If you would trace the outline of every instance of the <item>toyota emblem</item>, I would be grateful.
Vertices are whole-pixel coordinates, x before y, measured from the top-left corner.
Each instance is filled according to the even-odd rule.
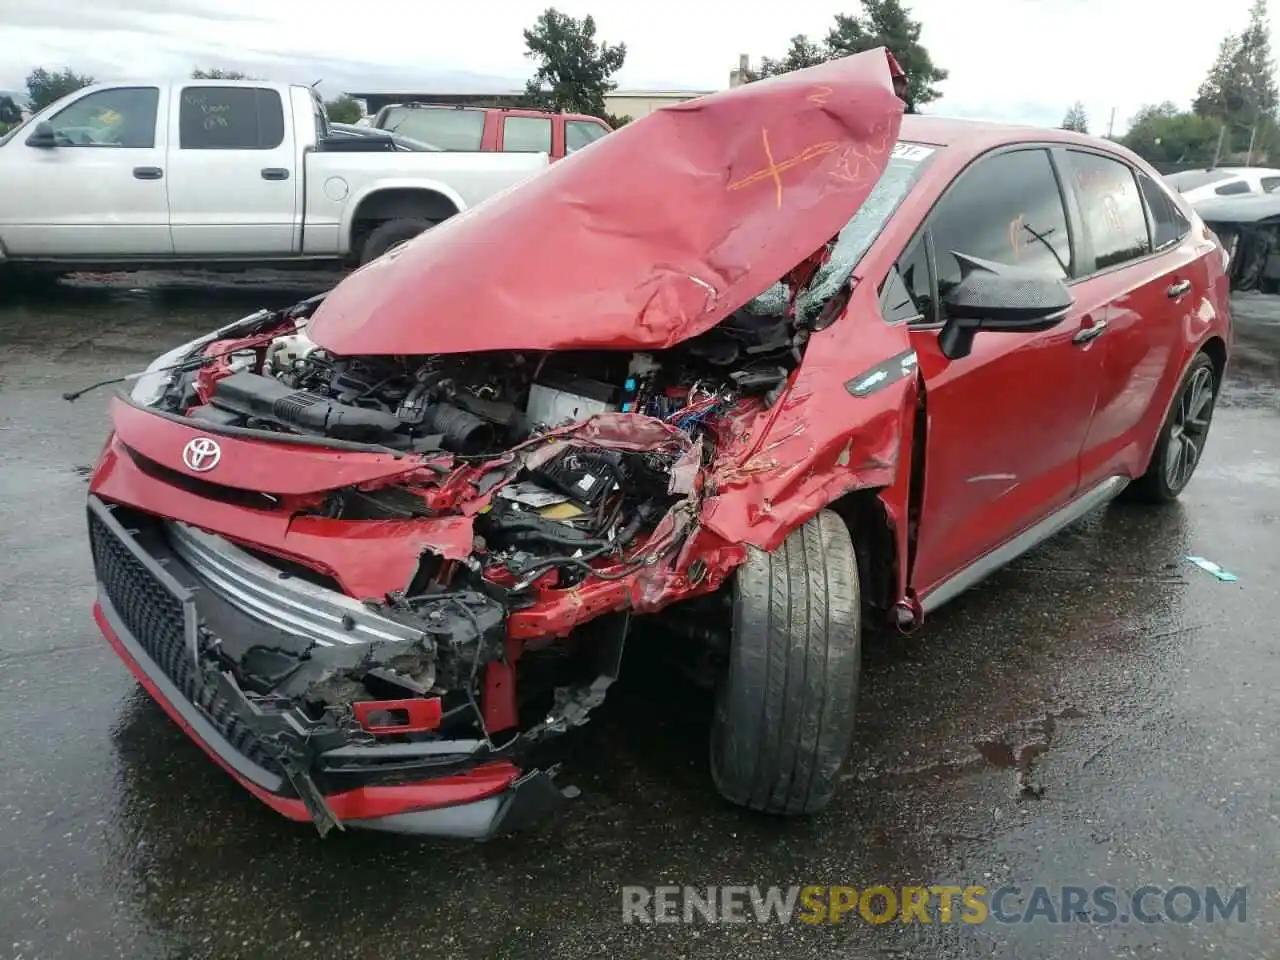
[[[220,460],[221,452],[219,444],[211,438],[203,437],[198,437],[188,442],[183,451],[183,461],[188,468],[195,472],[206,472],[216,467]]]

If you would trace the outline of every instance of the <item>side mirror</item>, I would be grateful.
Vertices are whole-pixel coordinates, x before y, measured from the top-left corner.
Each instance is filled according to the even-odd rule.
[[[53,148],[57,146],[56,136],[50,124],[44,120],[35,124],[33,131],[25,141],[28,146],[40,148]]]
[[[1062,321],[1073,302],[1072,294],[1063,281],[1017,267],[1012,267],[953,252],[961,268],[961,280],[942,297],[947,320],[939,336],[941,352],[950,359],[958,359],[970,354],[973,339],[978,331],[1033,332],[1050,329]]]

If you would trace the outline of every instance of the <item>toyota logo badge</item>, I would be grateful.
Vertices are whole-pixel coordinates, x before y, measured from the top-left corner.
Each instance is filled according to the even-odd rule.
[[[220,460],[221,452],[219,444],[212,439],[205,437],[198,437],[188,442],[183,451],[183,461],[188,468],[195,472],[206,472],[216,467]]]

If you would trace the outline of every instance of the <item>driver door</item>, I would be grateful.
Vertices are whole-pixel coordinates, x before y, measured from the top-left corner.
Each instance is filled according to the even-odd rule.
[[[36,125],[30,124],[0,150],[0,174],[5,184],[0,209],[0,233],[10,254],[15,257],[98,258],[172,256],[165,172],[164,120],[167,109],[156,87],[132,86],[95,89],[45,119],[55,133],[55,146],[32,146],[27,142]]]
[[[954,252],[1032,269],[1071,282],[1073,254],[1066,203],[1047,150],[1022,148],[990,154],[976,161],[947,188],[883,285],[882,306],[886,319],[907,322],[925,386],[927,422],[924,485],[912,582],[928,607],[928,591],[979,564],[990,553],[1073,499],[1079,486],[1080,452],[1091,422],[1097,389],[1097,358],[1090,340],[1076,335],[1092,321],[1074,307],[1060,324],[1042,332],[978,332],[969,355],[953,360],[943,355],[937,338],[947,315],[941,300],[961,276]]]

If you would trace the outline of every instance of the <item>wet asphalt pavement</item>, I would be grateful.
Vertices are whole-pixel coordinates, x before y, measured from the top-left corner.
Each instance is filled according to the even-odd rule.
[[[317,289],[314,277],[283,282],[67,288],[26,300],[0,294],[0,921],[0,957],[672,957],[1263,957],[1280,955],[1280,739],[1276,732],[1280,612],[1280,307],[1260,297],[1240,302],[1240,359],[1219,405],[1206,457],[1182,502],[1160,511],[1116,505],[1090,517],[934,616],[918,635],[872,639],[865,653],[859,730],[848,784],[828,812],[809,822],[777,823],[729,808],[717,799],[705,768],[706,696],[632,658],[616,696],[566,747],[564,782],[582,790],[557,819],[529,833],[479,846],[413,841],[356,832],[319,837],[270,813],[221,772],[150,702],[97,633],[90,616],[93,587],[82,513],[87,474],[106,432],[105,390],[68,405],[62,391],[140,368],[163,349],[265,304],[283,305]],[[671,884],[982,884],[1249,888],[1245,923],[871,925],[852,915],[842,925],[622,925],[619,886]],[[1240,577],[1228,584],[1184,561],[1187,553],[1213,559]]]

